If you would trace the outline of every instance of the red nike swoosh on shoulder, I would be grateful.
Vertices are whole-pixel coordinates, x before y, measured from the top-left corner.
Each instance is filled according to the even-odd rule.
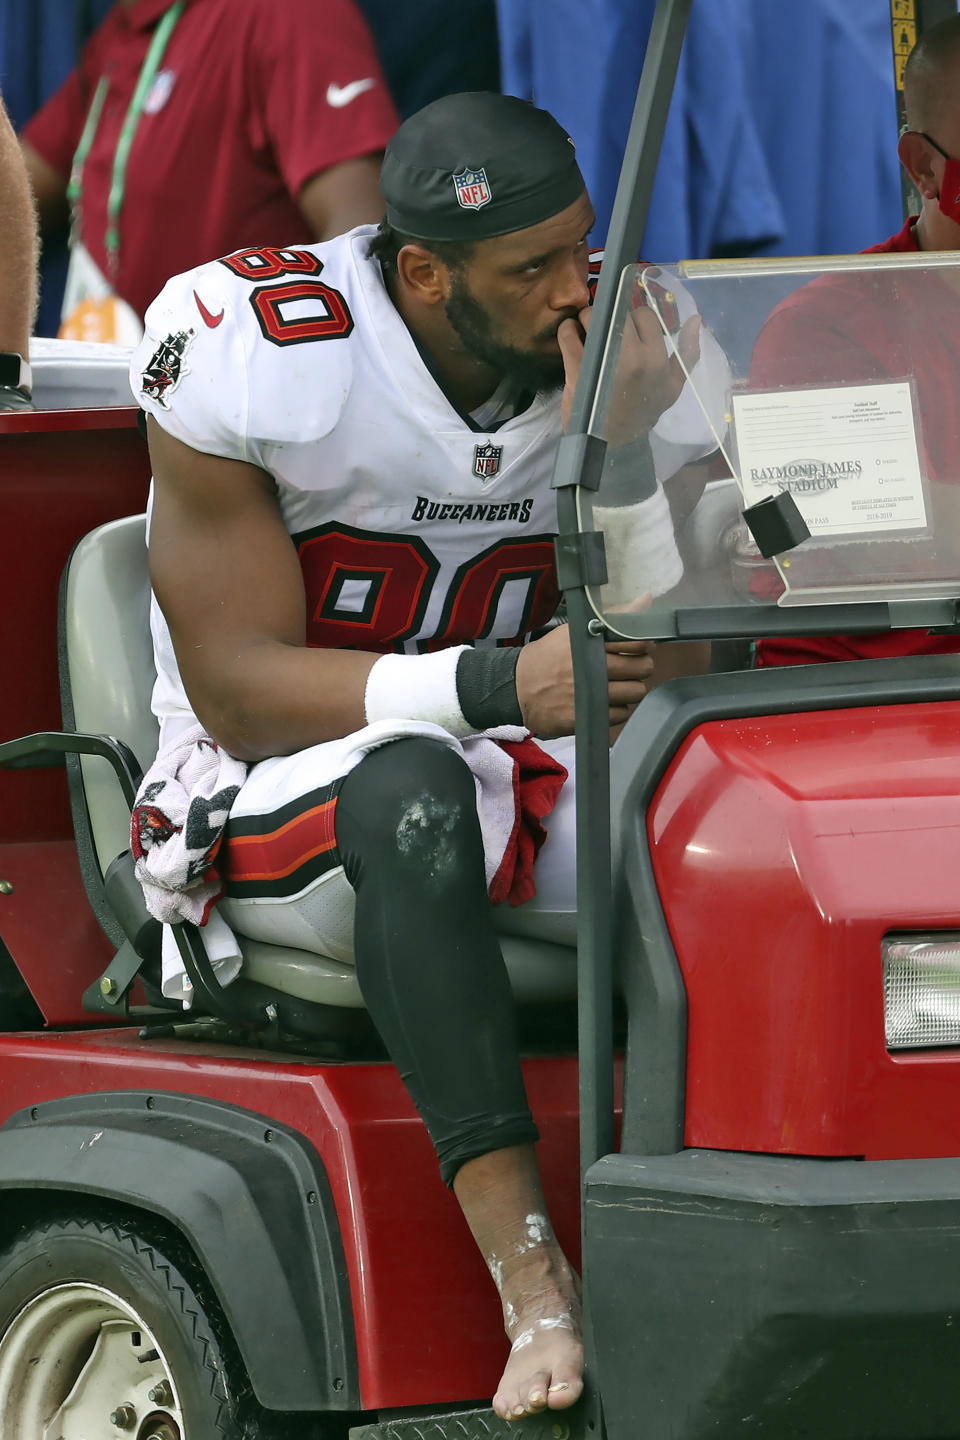
[[[224,316],[224,311],[222,308],[218,315],[213,315],[206,307],[194,289],[194,297],[204,323],[210,328],[216,328],[221,322]]]

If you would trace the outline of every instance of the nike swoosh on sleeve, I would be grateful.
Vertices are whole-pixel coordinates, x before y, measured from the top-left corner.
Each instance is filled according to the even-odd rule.
[[[217,315],[214,315],[207,309],[196,291],[194,290],[194,297],[204,323],[210,328],[216,328],[221,322],[224,316],[224,312],[223,308]]]
[[[376,82],[374,77],[369,77],[351,82],[343,86],[332,83],[328,85],[326,92],[327,103],[334,108],[340,108],[349,104],[359,95],[374,86]]]

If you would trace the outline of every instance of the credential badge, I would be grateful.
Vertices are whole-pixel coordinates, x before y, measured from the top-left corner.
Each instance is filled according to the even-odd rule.
[[[192,328],[168,335],[158,346],[142,373],[141,393],[155,400],[161,407],[169,409],[168,396],[176,389],[184,375],[189,374],[189,368],[183,364],[183,356],[196,333]]]
[[[485,170],[482,168],[475,170],[466,169],[452,176],[458,201],[461,207],[467,209],[478,209],[491,201],[492,195]]]
[[[484,481],[490,479],[498,474],[503,450],[503,446],[496,446],[489,442],[483,445],[475,445],[473,473]]]
[[[148,91],[143,104],[143,112],[148,115],[153,115],[159,113],[167,103],[177,77],[174,71],[168,70],[160,70],[156,75]]]

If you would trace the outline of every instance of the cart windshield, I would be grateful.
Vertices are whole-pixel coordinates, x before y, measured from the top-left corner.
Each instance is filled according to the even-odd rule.
[[[598,488],[578,491],[579,528],[603,533],[607,582],[587,587],[591,605],[610,630],[626,636],[660,638],[878,629],[955,623],[960,586],[960,260],[943,254],[887,254],[874,256],[631,266],[623,272],[589,430],[607,443]]]

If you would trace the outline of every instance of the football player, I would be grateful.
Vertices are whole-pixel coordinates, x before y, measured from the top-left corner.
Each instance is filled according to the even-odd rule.
[[[488,897],[489,855],[467,752],[471,737],[506,726],[532,731],[555,756],[572,765],[573,677],[566,626],[547,627],[555,611],[553,459],[589,325],[588,242],[593,215],[569,136],[544,112],[511,97],[476,92],[441,98],[407,121],[389,144],[382,172],[386,221],[310,247],[244,250],[171,280],[146,314],[147,334],[130,373],[149,420],[154,477],[149,546],[162,751],[197,723],[251,769],[231,809],[220,859],[227,893],[219,908],[235,932],[354,962],[367,1006],[426,1123],[441,1163],[500,1292],[511,1354],[494,1402],[503,1418],[572,1405],[583,1387],[578,1281],[555,1239],[544,1204],[496,925],[575,940],[573,781],[562,784],[533,873],[536,896],[495,916]],[[666,551],[662,589],[676,582],[675,545],[664,481],[715,447],[708,425],[691,442],[670,419],[684,402],[685,368],[704,363],[695,316],[684,322],[681,363],[650,314],[637,317],[630,367],[644,378],[645,405],[617,421],[641,500],[625,487],[617,525],[634,527],[654,571]],[[620,725],[659,676],[646,642],[608,645],[609,722]]]

